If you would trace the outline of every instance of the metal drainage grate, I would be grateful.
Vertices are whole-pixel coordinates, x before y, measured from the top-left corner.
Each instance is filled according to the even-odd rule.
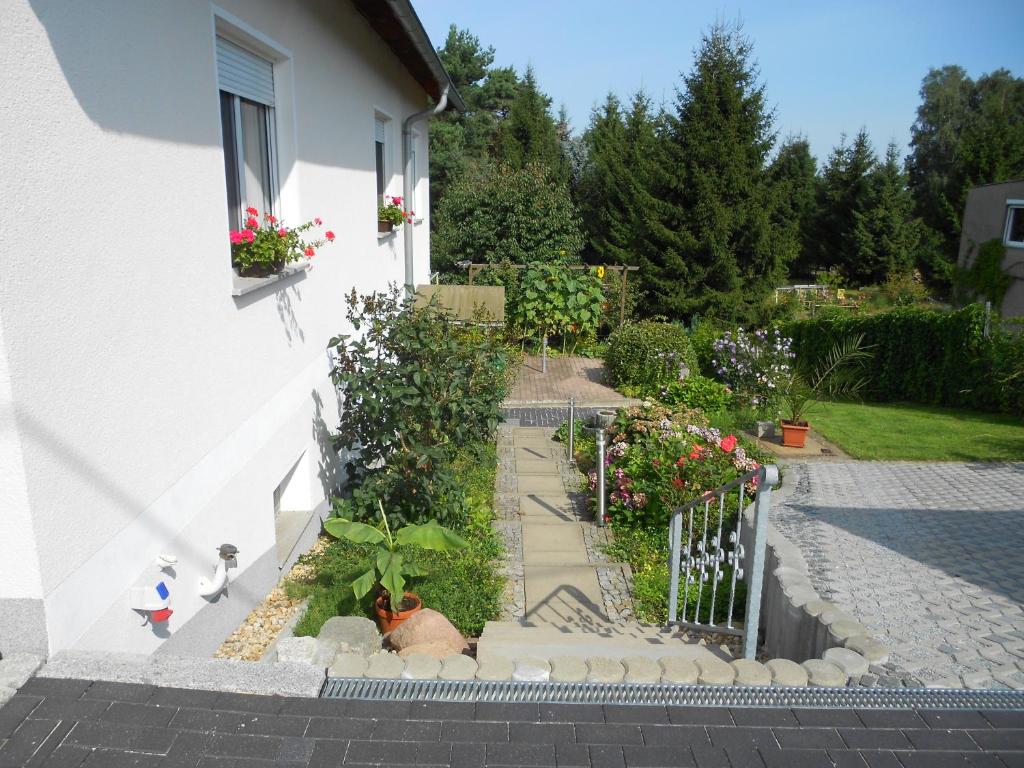
[[[321,690],[320,697],[404,701],[445,701],[673,705],[720,707],[761,707],[812,708],[1024,710],[1024,691],[991,690],[845,688],[713,686],[709,685],[563,683],[418,680],[349,678],[329,677]]]

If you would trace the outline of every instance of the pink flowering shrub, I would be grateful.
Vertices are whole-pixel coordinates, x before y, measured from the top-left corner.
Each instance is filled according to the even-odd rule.
[[[241,276],[261,276],[275,273],[288,263],[315,256],[316,249],[335,240],[333,231],[326,231],[321,238],[307,241],[303,239],[304,235],[315,227],[322,227],[322,221],[318,218],[292,228],[287,227],[268,211],[261,216],[257,209],[249,206],[243,229],[229,232],[233,262]]]
[[[621,411],[610,431],[610,444],[606,452],[606,484],[609,492],[607,510],[608,517],[617,524],[640,527],[667,527],[673,508],[699,498],[718,487],[758,467],[758,456],[735,436],[707,426],[699,412],[683,411],[683,418],[662,406],[639,406]],[[591,490],[596,487],[596,471],[589,472]],[[756,489],[752,486],[747,489],[752,494]],[[735,504],[728,511],[734,514]]]

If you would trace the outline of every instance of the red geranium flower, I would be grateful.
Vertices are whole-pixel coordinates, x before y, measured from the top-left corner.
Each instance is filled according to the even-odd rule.
[[[246,227],[250,229],[256,229],[260,226],[258,221],[255,217],[251,217],[246,220]]]
[[[720,447],[724,452],[729,453],[733,451],[738,441],[734,435],[730,434],[721,440]]]
[[[331,231],[327,231],[325,234],[326,239],[329,241],[333,242],[335,239],[335,234]]]
[[[258,210],[256,208],[250,206],[250,207],[246,208],[246,213],[250,216],[258,216],[259,214]]]
[[[231,230],[229,235],[231,244],[240,244],[243,240],[242,232]]]
[[[266,217],[271,224],[273,224],[277,223],[278,219],[274,216],[268,213]]]
[[[279,237],[284,238],[287,236],[288,232],[286,228],[279,228],[278,233]]]
[[[315,254],[314,248],[310,247],[306,247],[304,252],[307,257],[313,257]]]
[[[678,477],[672,478],[672,485],[680,490],[684,487],[684,483],[682,479]]]

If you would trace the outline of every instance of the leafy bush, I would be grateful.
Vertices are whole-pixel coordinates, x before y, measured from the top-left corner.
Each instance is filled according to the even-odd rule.
[[[1009,373],[1024,360],[1024,344],[993,329],[990,339],[984,336],[984,308],[976,303],[952,313],[903,306],[882,314],[869,316],[803,320],[785,325],[782,331],[793,338],[793,351],[810,366],[817,365],[840,339],[863,335],[863,343],[871,352],[871,359],[866,368],[868,379],[863,396],[878,401],[905,401],[931,405],[945,405],[1020,414],[1024,413],[1024,377],[1013,379]]]
[[[572,270],[559,263],[532,263],[523,272],[516,302],[507,306],[513,322],[525,335],[540,338],[558,335],[565,339],[593,338],[596,334],[603,299],[602,282],[595,269]]]
[[[955,267],[953,274],[954,288],[957,299],[962,303],[970,301],[991,301],[993,307],[999,312],[1006,293],[1013,283],[1013,278],[1003,270],[1002,265],[1006,255],[1006,248],[1001,239],[997,238],[987,241],[976,247],[972,242],[972,249],[978,251],[970,268]]]
[[[346,397],[336,444],[358,457],[347,467],[351,480],[359,480],[346,511],[355,519],[373,517],[376,497],[385,501],[392,526],[435,519],[445,523],[458,522],[464,511],[449,463],[457,449],[491,435],[499,419],[499,406],[507,389],[507,353],[493,333],[458,324],[434,303],[418,309],[395,289],[359,297],[354,290],[348,298],[347,318],[360,336],[340,336],[330,340],[337,361],[331,377]]]
[[[609,338],[604,360],[613,385],[633,387],[643,391],[653,392],[697,370],[697,360],[690,343],[689,336],[683,327],[668,323],[652,321],[644,321],[636,323],[628,323],[612,333]]]
[[[704,376],[713,377],[717,375],[716,367],[712,362],[716,357],[714,350],[714,343],[722,336],[726,329],[706,320],[700,320],[689,333],[690,340],[697,362],[699,372]]]
[[[447,190],[440,203],[434,219],[436,229],[432,236],[432,254],[436,268],[449,272],[458,261],[467,260],[478,263],[507,261],[520,264],[541,261],[577,260],[584,244],[581,221],[565,186],[551,181],[545,168],[535,164],[517,170],[507,166],[485,165],[478,170],[465,174]]]
[[[708,414],[716,414],[725,411],[732,402],[732,392],[728,387],[718,382],[698,374],[691,374],[684,379],[668,384],[660,394],[660,400],[667,405],[672,406],[682,405],[692,409],[698,409]]]
[[[452,461],[468,511],[468,519],[455,529],[470,543],[468,548],[451,552],[440,552],[414,547],[408,549],[407,561],[428,573],[414,579],[413,590],[422,598],[424,606],[440,611],[466,636],[478,636],[485,623],[499,616],[505,580],[497,565],[502,555],[502,545],[491,524],[496,467],[495,446],[478,444],[465,447]],[[360,615],[374,618],[371,594],[357,601],[352,588],[352,581],[366,572],[375,559],[376,546],[339,540],[331,542],[321,553],[302,556],[301,560],[311,567],[312,577],[286,583],[289,596],[308,598],[308,607],[295,629],[296,636],[316,635],[326,620],[336,615]]]

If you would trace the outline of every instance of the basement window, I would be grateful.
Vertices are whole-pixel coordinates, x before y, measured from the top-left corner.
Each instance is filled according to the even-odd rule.
[[[1024,201],[1013,200],[1008,202],[1007,215],[1004,236],[1004,244],[1010,246],[1020,248],[1024,248]]]

